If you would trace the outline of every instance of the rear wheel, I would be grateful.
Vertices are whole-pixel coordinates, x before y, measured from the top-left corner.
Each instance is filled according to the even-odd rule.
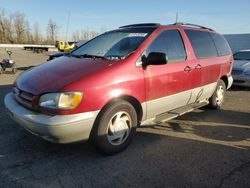
[[[101,113],[96,122],[92,134],[92,138],[97,148],[103,153],[110,155],[120,152],[128,146],[132,139],[136,131],[137,121],[137,115],[135,110],[131,104],[123,100],[119,100],[118,102],[112,103],[106,107]]]
[[[221,108],[222,105],[224,101],[225,96],[226,88],[225,84],[223,80],[219,80],[217,84],[216,88],[212,96],[209,100],[209,106],[212,108],[217,109]]]

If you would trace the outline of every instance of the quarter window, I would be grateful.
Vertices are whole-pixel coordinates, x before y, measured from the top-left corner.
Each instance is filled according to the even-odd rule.
[[[231,54],[231,50],[227,42],[224,37],[223,37],[220,35],[216,33],[211,33],[211,35],[213,39],[217,49],[218,53],[219,56],[223,56]]]
[[[192,30],[185,30],[186,33],[191,43],[194,50],[195,54],[197,58],[205,58],[218,56],[217,50],[215,46],[214,42],[209,32],[204,31]]]
[[[157,37],[150,45],[146,51],[146,56],[151,52],[158,52],[165,53],[168,60],[170,62],[182,61],[186,59],[186,55],[185,48],[183,42],[183,41],[178,30],[168,30],[161,33]]]

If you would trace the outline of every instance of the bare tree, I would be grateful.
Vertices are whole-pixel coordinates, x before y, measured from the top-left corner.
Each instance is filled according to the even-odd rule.
[[[73,42],[74,41],[76,42],[80,40],[80,32],[78,31],[79,30],[75,31],[72,35]]]
[[[25,41],[25,36],[26,24],[25,15],[20,13],[15,13],[13,16],[13,21],[15,34],[15,38],[17,43],[24,43]]]
[[[91,31],[90,34],[90,39],[91,39],[95,37],[101,33],[95,31]]]
[[[79,31],[81,32],[77,31],[78,35],[78,40],[82,39],[83,40],[89,40],[95,37],[100,34],[99,32],[86,30],[83,30]],[[74,40],[74,34],[76,33],[75,31],[72,37]]]
[[[40,28],[38,23],[36,22],[33,26],[33,42],[36,44],[41,44],[43,39],[41,38],[43,38],[40,32]]]
[[[34,43],[33,40],[34,42],[33,35],[30,28],[29,23],[30,22],[26,21],[25,26],[25,39],[24,43],[26,43],[30,44]]]
[[[47,42],[50,44],[55,44],[55,42],[57,38],[58,27],[56,23],[57,22],[53,22],[50,18],[47,28]]]
[[[0,41],[1,43],[5,43],[6,41],[6,35],[5,20],[5,12],[2,8],[0,11]]]
[[[31,43],[40,44],[44,42],[48,44],[55,44],[56,39],[57,41],[57,36],[59,28],[56,22],[55,22],[50,19],[47,26],[47,37],[45,38],[42,34],[38,23],[35,23],[32,28],[31,30],[30,26],[29,21],[26,19],[24,14],[16,12],[17,13],[11,14],[6,14],[5,10],[0,8],[0,43]],[[94,31],[84,30],[77,30],[72,34],[72,38],[74,41],[85,40],[89,40],[98,35],[99,35],[99,33]],[[106,28],[102,28],[103,31]]]
[[[14,35],[13,20],[11,14],[8,19],[7,17],[5,22],[6,36],[6,41],[9,43],[13,43],[15,42]]]
[[[0,42],[3,43],[14,43],[14,37],[13,32],[14,34],[13,27],[13,22],[12,20],[13,16],[11,15],[7,17],[7,15],[5,13],[4,9],[0,9]]]

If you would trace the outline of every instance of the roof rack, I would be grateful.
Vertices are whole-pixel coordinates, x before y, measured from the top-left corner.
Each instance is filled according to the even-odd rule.
[[[213,29],[203,26],[195,24],[187,23],[179,22],[177,22],[172,25],[183,25],[196,27],[204,29],[207,29],[211,31],[215,31]]]
[[[158,23],[140,23],[142,24],[137,24],[127,25],[119,27],[119,28],[123,28],[136,27],[157,27],[161,25]]]

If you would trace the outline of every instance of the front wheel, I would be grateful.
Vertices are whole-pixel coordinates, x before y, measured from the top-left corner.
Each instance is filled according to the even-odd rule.
[[[222,105],[224,101],[225,96],[226,88],[225,84],[223,80],[219,80],[217,84],[216,88],[213,94],[209,100],[209,106],[212,108],[217,109],[221,108]]]
[[[136,132],[137,120],[137,116],[136,112],[134,108],[131,104],[123,100],[119,100],[114,103],[110,104],[103,109],[96,122],[92,134],[92,139],[94,143],[99,150],[100,151],[105,154],[110,155],[120,152],[128,146]]]

